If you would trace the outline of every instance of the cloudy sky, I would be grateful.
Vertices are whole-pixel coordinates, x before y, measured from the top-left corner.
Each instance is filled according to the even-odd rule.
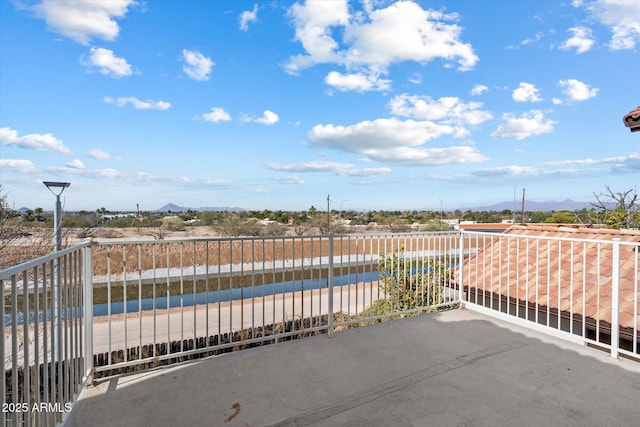
[[[106,208],[112,210],[157,209],[169,201],[183,206],[237,206],[248,209],[306,209],[312,205],[324,207],[329,193],[336,209],[440,209],[485,205],[512,199],[525,187],[528,200],[594,200],[593,193],[604,191],[606,184],[621,192],[640,184],[640,136],[623,127],[622,117],[640,104],[640,2],[628,0],[504,1],[425,1],[347,0],[292,2],[113,0],[105,1],[17,0],[0,2],[0,176],[2,188],[16,207],[53,207],[53,198],[41,181],[71,181],[65,193],[65,210]]]

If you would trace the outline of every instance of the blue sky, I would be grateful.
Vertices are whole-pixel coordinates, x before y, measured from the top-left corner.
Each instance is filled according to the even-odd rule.
[[[41,181],[71,181],[64,194],[65,210],[106,208],[110,210],[154,210],[169,202],[185,206],[236,206],[248,209],[304,209],[324,206],[329,193],[336,209],[441,209],[478,206],[509,200],[526,188],[527,200],[591,200],[608,185],[621,192],[640,183],[640,136],[623,127],[622,117],[640,104],[640,2],[616,0],[552,1],[259,1],[109,1],[17,0],[0,2],[0,176],[2,188],[16,207],[50,207],[54,200]]]

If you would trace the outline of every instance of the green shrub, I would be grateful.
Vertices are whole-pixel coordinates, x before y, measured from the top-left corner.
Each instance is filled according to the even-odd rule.
[[[392,254],[381,257],[379,264],[379,272],[385,299],[375,301],[369,309],[363,313],[363,317],[374,317],[422,308],[428,310],[435,305],[445,303],[445,288],[449,286],[451,281],[451,268],[435,258],[424,259],[417,257],[405,257],[404,246],[394,249]]]

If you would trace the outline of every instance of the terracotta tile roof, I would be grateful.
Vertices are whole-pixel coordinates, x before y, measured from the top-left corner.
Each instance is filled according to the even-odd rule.
[[[511,227],[512,224],[508,223],[481,223],[467,224],[461,223],[458,227],[462,230],[477,231],[493,230],[494,231],[504,231]]]
[[[632,132],[636,131],[640,131],[640,106],[623,117],[623,121],[626,127],[629,127]]]
[[[514,235],[556,238],[583,239],[606,241],[618,238],[622,241],[640,243],[640,231],[601,229],[566,226],[530,224],[526,225],[515,225],[504,234],[488,238],[485,247],[467,259],[464,264],[464,284],[468,292],[493,296],[501,295],[504,302],[507,295],[512,303],[517,301],[522,307],[528,299],[530,309],[537,303],[541,307],[561,310],[563,318],[570,318],[571,312],[575,317],[584,314],[587,318],[586,323],[594,326],[599,319],[599,327],[609,328],[611,320],[612,245],[592,242],[574,242],[532,238],[507,238]],[[640,291],[640,256],[638,245],[620,245],[620,328],[640,328],[640,297],[635,293]]]

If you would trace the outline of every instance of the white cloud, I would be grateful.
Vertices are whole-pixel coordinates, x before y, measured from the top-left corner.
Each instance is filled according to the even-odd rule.
[[[422,74],[418,73],[413,73],[408,79],[410,83],[417,84],[421,84],[423,80],[423,78]]]
[[[376,176],[389,173],[392,170],[388,168],[356,168],[352,163],[312,161],[311,162],[291,163],[270,163],[266,165],[270,169],[278,171],[304,173],[320,173],[327,172],[342,176]]]
[[[62,0],[44,0],[30,8],[38,17],[44,19],[48,26],[54,31],[64,35],[86,46],[93,37],[97,37],[109,41],[113,40],[118,36],[120,28],[115,19],[124,17],[130,6],[135,4],[134,0],[85,1],[84,1]]]
[[[534,37],[525,39],[521,41],[521,45],[526,46],[526,45],[535,43],[541,40],[544,36],[545,35],[541,32],[537,32]]]
[[[95,148],[89,150],[88,155],[91,159],[92,158],[96,160],[107,160],[115,158],[110,153],[100,149],[95,149]]]
[[[250,119],[250,121],[263,124],[268,126],[277,123],[279,120],[279,116],[275,113],[269,110],[265,110],[262,117],[253,119]]]
[[[231,116],[222,108],[218,107],[213,107],[209,113],[205,113],[201,115],[201,118],[209,122],[215,123],[223,121],[227,121],[231,120]]]
[[[342,172],[341,175],[354,176],[377,176],[386,174],[391,172],[391,168],[382,167],[380,168],[371,168],[353,169],[349,169]]]
[[[8,169],[13,170],[20,173],[29,174],[36,172],[36,168],[34,163],[28,160],[18,159],[0,159],[0,167],[3,169]]]
[[[517,102],[539,102],[542,100],[539,96],[539,91],[532,83],[521,82],[518,88],[513,91],[512,96],[513,100]]]
[[[516,177],[531,176],[536,176],[541,174],[543,172],[541,170],[535,167],[524,166],[514,165],[510,165],[512,166],[507,166],[483,169],[473,172],[473,175],[483,177],[510,176]]]
[[[558,82],[558,86],[564,89],[561,91],[573,101],[583,101],[596,96],[599,89],[590,87],[586,84],[580,81],[573,79],[568,79],[566,80],[562,80]]]
[[[63,167],[58,167],[54,166],[45,168],[46,171],[50,173],[56,174],[79,175],[84,177],[96,179],[101,178],[115,178],[127,175],[118,170],[109,168],[105,169],[91,169],[83,167],[80,167],[76,164],[68,164]]]
[[[473,96],[477,96],[482,94],[483,93],[488,91],[490,89],[485,85],[479,84],[475,84],[470,93]]]
[[[338,0],[334,1],[313,1],[303,4],[295,3],[288,12],[293,18],[295,29],[295,39],[300,41],[307,55],[298,55],[291,57],[285,67],[288,72],[294,73],[319,63],[339,63],[343,62],[341,55],[335,51],[340,47],[331,34],[331,27],[338,26],[346,26],[349,22],[349,14],[347,0]]]
[[[20,147],[39,151],[48,150],[56,151],[62,153],[68,153],[71,151],[63,144],[62,140],[56,138],[51,134],[30,134],[22,136],[18,136],[18,132],[8,127],[2,127],[0,130],[0,144],[7,145],[16,145]]]
[[[487,158],[477,151],[474,147],[468,146],[456,146],[444,148],[426,148],[404,147],[395,148],[390,150],[372,150],[367,154],[370,159],[380,162],[410,166],[433,166],[455,164],[475,163],[487,160]]]
[[[426,10],[412,1],[399,1],[385,8],[373,9],[375,2],[364,2],[365,11],[350,14],[347,0],[335,1],[307,1],[304,5],[297,3],[290,9],[296,33],[296,40],[300,41],[306,53],[290,57],[285,66],[286,72],[295,73],[318,64],[331,63],[346,66],[348,76],[359,76],[359,83],[354,85],[361,90],[380,90],[378,85],[366,86],[362,76],[374,76],[386,74],[390,64],[408,61],[415,61],[423,64],[436,59],[442,59],[449,63],[458,63],[458,69],[463,71],[472,69],[478,60],[471,45],[460,41],[461,29],[456,23],[458,19],[457,14],[446,14],[440,11]],[[342,40],[336,40],[333,34],[343,34]],[[332,75],[334,81],[342,75]],[[353,81],[347,87],[354,87]]]
[[[366,153],[371,150],[390,149],[399,147],[420,145],[430,140],[446,135],[454,134],[454,128],[450,126],[439,125],[429,121],[418,121],[410,120],[402,121],[395,118],[390,119],[377,119],[373,121],[364,121],[351,126],[317,125],[312,128],[308,135],[311,142],[319,146],[323,146],[356,153]]]
[[[85,65],[91,67],[97,67],[102,74],[111,77],[118,78],[131,76],[133,72],[130,64],[123,58],[116,57],[112,50],[101,48],[91,48],[89,59],[80,61]]]
[[[169,109],[172,105],[168,102],[162,101],[156,101],[150,100],[142,101],[135,97],[119,97],[116,99],[109,97],[105,97],[104,100],[105,103],[115,104],[119,107],[123,107],[128,104],[132,104],[135,109],[144,110],[152,109],[155,110],[165,110]]]
[[[536,135],[553,132],[555,122],[549,119],[545,119],[542,111],[538,110],[533,110],[523,114],[519,117],[515,117],[509,113],[503,116],[505,123],[499,126],[490,136],[495,139],[502,138],[513,138],[520,140]]]
[[[370,121],[365,121],[349,126],[319,125],[314,126],[308,135],[309,139],[314,145],[332,148],[348,152],[365,154],[369,160],[399,164],[426,166],[440,164],[475,162],[486,159],[472,147],[425,148],[419,147],[428,141],[446,135],[456,135],[458,129],[454,127],[436,124],[430,121],[399,120],[395,118]]]
[[[575,177],[579,175],[610,174],[637,174],[640,170],[640,153],[635,152],[625,156],[621,156],[598,159],[563,160],[547,162],[539,166],[527,166],[515,165],[496,167],[483,169],[472,172],[473,176],[485,178],[520,177],[535,177],[568,176]]]
[[[325,78],[325,83],[341,91],[352,91],[361,92],[375,90],[382,91],[390,89],[390,80],[385,79],[381,79],[379,75],[370,74],[366,75],[362,73],[343,74],[336,71],[331,71]]]
[[[253,9],[249,11],[243,11],[239,18],[239,28],[244,31],[248,31],[248,27],[249,23],[257,21],[257,15],[258,7],[255,3]]]
[[[72,161],[67,163],[66,164],[67,167],[77,169],[84,169],[85,167],[84,163],[80,160],[78,159],[76,159]]]
[[[560,49],[567,50],[574,48],[576,49],[576,54],[580,54],[589,51],[595,43],[592,33],[591,29],[584,27],[571,27],[568,31],[574,34],[568,39],[561,45],[560,44]]]
[[[457,14],[448,14],[438,11],[422,9],[418,4],[410,1],[399,1],[386,8],[371,11],[368,15],[368,20],[356,20],[346,28],[345,39],[350,45],[346,55],[349,62],[386,66],[394,62],[411,61],[425,63],[437,58],[449,61],[457,61],[459,70],[471,70],[479,60],[470,44],[462,43],[459,39],[462,29],[457,25],[448,23],[458,21]]]
[[[599,159],[593,159],[565,160],[553,161],[545,163],[546,166],[557,167],[588,166],[607,165],[611,165],[613,170],[622,171],[640,171],[640,152],[636,152],[625,156],[618,156]]]
[[[283,184],[304,184],[304,180],[298,176],[296,175],[286,175],[282,176],[278,176],[271,178],[274,180],[279,182]]]
[[[476,125],[493,118],[491,114],[479,109],[484,105],[479,102],[464,103],[458,97],[443,97],[433,101],[432,97],[403,94],[394,97],[389,103],[390,111],[396,115],[418,119],[426,120],[441,121],[446,124],[469,125]]]
[[[192,51],[187,49],[183,49],[183,60],[185,63],[182,70],[191,78],[200,81],[205,81],[209,79],[209,75],[215,63],[209,58],[197,51]]]
[[[614,50],[633,49],[640,40],[640,2],[632,0],[597,0],[589,2],[583,2],[577,6],[584,5],[600,23],[610,28],[612,35],[609,45],[610,49]]]
[[[315,161],[310,162],[292,163],[269,163],[265,166],[273,170],[287,172],[309,173],[322,172],[338,172],[355,167],[350,163]]]

